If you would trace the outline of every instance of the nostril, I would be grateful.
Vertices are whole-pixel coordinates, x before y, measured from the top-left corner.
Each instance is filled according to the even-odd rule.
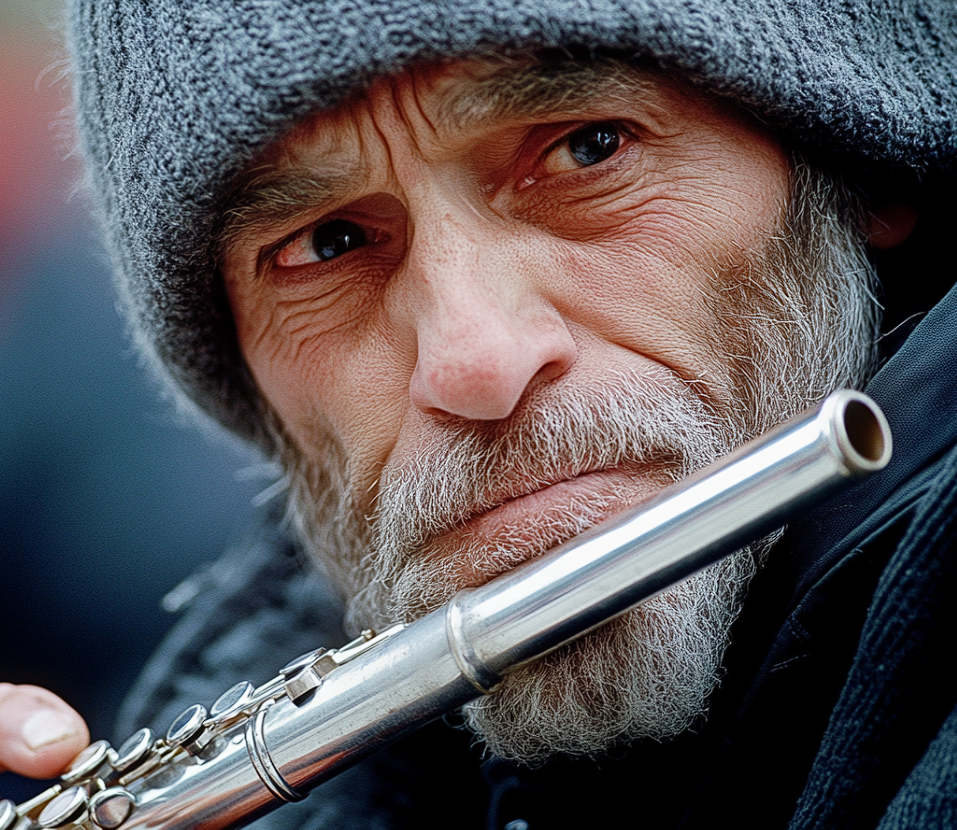
[[[567,339],[563,338],[560,347],[551,349],[553,358],[543,363],[532,379],[534,383],[546,383],[557,379],[571,369],[577,358],[577,347],[566,329]]]

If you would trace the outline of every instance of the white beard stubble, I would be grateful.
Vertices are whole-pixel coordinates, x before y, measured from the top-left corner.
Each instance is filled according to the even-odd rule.
[[[454,422],[436,427],[425,446],[383,482],[374,515],[368,520],[351,507],[346,463],[330,440],[327,458],[310,464],[284,440],[292,494],[292,518],[306,546],[322,564],[347,599],[347,625],[354,629],[416,619],[447,602],[459,588],[485,581],[595,524],[621,504],[622,493],[584,499],[571,511],[542,515],[532,528],[516,528],[491,540],[466,539],[453,554],[434,555],[429,542],[503,500],[515,482],[551,482],[590,470],[647,465],[675,482],[844,386],[860,386],[872,371],[878,313],[870,289],[874,279],[861,242],[859,207],[841,186],[797,163],[788,216],[763,249],[715,273],[720,299],[713,308],[723,327],[728,350],[728,380],[737,408],[720,411],[664,370],[658,375],[617,373],[559,398],[531,395],[512,418],[498,423]],[[596,756],[617,745],[645,737],[660,740],[679,733],[702,717],[718,680],[731,626],[767,544],[758,543],[659,595],[593,633],[508,676],[496,692],[465,706],[466,721],[495,755],[534,765],[557,753]]]

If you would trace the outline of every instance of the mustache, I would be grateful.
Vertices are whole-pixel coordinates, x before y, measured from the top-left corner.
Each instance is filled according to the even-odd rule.
[[[532,395],[520,411],[504,422],[448,422],[431,431],[400,466],[385,471],[371,522],[373,543],[380,556],[418,556],[431,540],[510,500],[582,474],[611,468],[651,466],[675,482],[744,441],[740,425],[695,394],[691,386],[665,370],[652,374],[620,371],[592,383],[537,399]]]

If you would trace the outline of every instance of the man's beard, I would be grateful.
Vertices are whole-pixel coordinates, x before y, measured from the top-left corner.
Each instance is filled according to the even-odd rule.
[[[627,503],[627,488],[602,490],[560,510],[545,510],[531,525],[503,526],[485,540],[460,531],[467,520],[535,488],[591,471],[620,468],[640,474],[654,471],[657,485],[679,480],[843,386],[861,386],[872,370],[878,311],[870,290],[873,277],[863,249],[859,205],[840,184],[797,163],[791,201],[780,230],[760,250],[714,266],[715,311],[727,348],[724,406],[704,398],[670,372],[615,373],[558,395],[533,390],[509,418],[499,422],[448,421],[434,425],[425,444],[383,479],[373,516],[363,517],[349,488],[348,466],[333,440],[327,441],[327,459],[304,459],[286,439],[285,463],[290,473],[293,519],[306,546],[324,566],[347,600],[347,625],[354,629],[412,620],[444,604],[461,588],[484,582],[596,523]],[[644,736],[660,740],[675,735],[702,717],[719,676],[730,627],[739,611],[746,587],[768,546],[767,539],[745,549],[538,662],[509,674],[496,692],[466,706],[466,719],[494,754],[533,765],[556,753],[595,755]],[[459,528],[453,549],[440,549],[437,538]]]

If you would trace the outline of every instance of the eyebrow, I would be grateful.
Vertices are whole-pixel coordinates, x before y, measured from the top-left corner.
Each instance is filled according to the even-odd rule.
[[[566,114],[571,117],[594,111],[597,99],[601,100],[602,110],[615,105],[634,106],[637,100],[648,97],[655,84],[648,74],[622,62],[608,59],[596,59],[584,61],[537,62],[530,65],[512,66],[475,81],[460,91],[452,93],[439,110],[437,121],[440,128],[461,131],[517,117],[533,120],[558,114]]]
[[[236,241],[250,231],[263,232],[282,227],[295,220],[305,211],[344,198],[355,186],[355,173],[345,174],[340,171],[321,172],[312,167],[297,166],[279,167],[272,163],[252,169],[241,175],[224,200],[224,207],[221,213],[220,229],[216,235],[218,249],[221,255]]]

